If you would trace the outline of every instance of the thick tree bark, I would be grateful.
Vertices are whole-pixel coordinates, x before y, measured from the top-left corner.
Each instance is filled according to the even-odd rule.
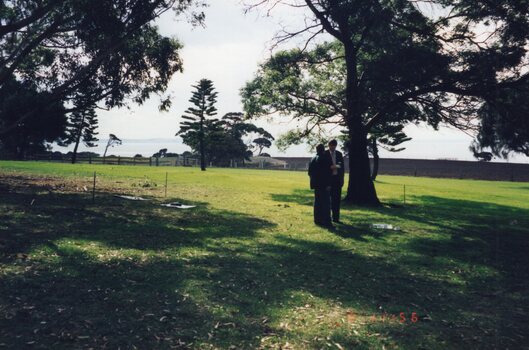
[[[360,92],[358,88],[358,81],[356,53],[353,47],[344,43],[347,73],[346,84],[347,122],[349,137],[349,179],[347,193],[344,201],[353,204],[364,206],[378,206],[380,205],[372,179],[367,145],[367,132],[365,128],[360,109]]]
[[[349,178],[347,194],[344,200],[349,203],[364,206],[379,206],[380,202],[377,196],[376,190],[371,177],[370,165],[367,147],[367,133],[350,133],[349,152]]]

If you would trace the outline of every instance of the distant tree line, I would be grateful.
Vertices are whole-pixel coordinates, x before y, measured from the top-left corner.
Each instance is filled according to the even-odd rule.
[[[35,158],[40,159],[59,160],[63,161],[66,160],[70,161],[74,157],[79,161],[85,161],[90,158],[94,159],[101,158],[116,158],[121,156],[115,155],[103,155],[96,152],[87,151],[75,152],[71,151],[65,152],[44,150],[44,151],[32,154],[28,159],[33,159]],[[149,156],[145,156],[141,154],[135,154],[132,158],[197,158],[197,155],[189,151],[185,151],[179,154],[179,153],[168,152],[166,148],[165,148]],[[120,157],[123,158],[128,158],[126,157]]]

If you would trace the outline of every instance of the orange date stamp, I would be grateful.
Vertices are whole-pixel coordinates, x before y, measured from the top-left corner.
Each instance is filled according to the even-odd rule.
[[[368,322],[372,323],[381,322],[389,322],[407,324],[405,323],[412,324],[416,323],[420,321],[418,314],[414,312],[409,313],[401,312],[397,314],[391,314],[384,312],[384,313],[363,315],[357,314],[351,311],[346,311],[347,323]]]

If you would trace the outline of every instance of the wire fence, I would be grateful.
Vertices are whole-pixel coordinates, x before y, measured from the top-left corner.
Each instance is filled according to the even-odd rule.
[[[188,157],[184,156],[178,157],[131,157],[113,156],[101,157],[81,155],[83,156],[76,156],[75,163],[86,164],[124,165],[162,166],[199,166],[199,160],[193,157]],[[26,158],[25,160],[66,163],[72,163],[72,155],[67,155],[57,156],[53,154],[38,154]]]
[[[200,167],[200,158],[186,156],[170,157],[135,157],[109,156],[105,157],[80,155],[75,158],[75,163],[82,164],[116,165],[143,166],[179,166]],[[264,157],[258,157],[249,161],[245,160],[232,160],[220,162],[208,162],[205,167],[234,168],[262,169],[277,170],[289,170],[306,171],[308,168],[308,162],[291,164],[284,161],[278,161],[272,158]],[[26,158],[25,160],[32,161],[68,163],[72,163],[72,156],[68,154],[59,156],[54,154],[38,154]]]

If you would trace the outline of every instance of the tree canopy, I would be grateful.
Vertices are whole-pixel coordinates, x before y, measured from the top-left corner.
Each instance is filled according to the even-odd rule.
[[[263,128],[259,127],[252,123],[248,122],[247,118],[243,113],[237,112],[230,112],[223,116],[217,125],[216,131],[212,134],[210,155],[213,161],[215,161],[219,164],[229,164],[230,160],[241,161],[249,160],[252,155],[253,144],[255,136],[259,140],[266,140],[270,143],[267,147],[271,146],[271,141],[274,140],[273,136]]]
[[[261,137],[254,139],[253,142],[254,143],[256,148],[257,148],[258,154],[256,155],[261,156],[263,153],[263,149],[266,148],[270,148],[272,145],[272,140],[274,139],[271,139],[263,137]]]
[[[42,91],[46,92],[50,106],[59,101],[66,104],[68,111],[87,108],[73,103],[81,94],[87,106],[98,103],[107,108],[124,105],[129,98],[138,103],[144,102],[151,94],[164,92],[173,73],[182,70],[182,61],[179,54],[180,44],[176,39],[162,36],[151,22],[164,12],[174,11],[177,15],[188,12],[194,21],[201,22],[204,14],[190,12],[198,2],[194,0],[140,0],[132,2],[128,0],[9,0],[0,2],[0,61],[0,90],[6,89],[6,83],[13,77],[22,82],[31,81]],[[31,109],[20,115],[10,123],[1,122],[0,133],[6,133],[32,114],[36,113],[36,109]],[[167,108],[170,100],[163,100],[160,107]]]
[[[288,107],[278,110],[294,117],[303,116],[314,125],[330,122],[339,124],[341,119],[348,133],[350,170],[349,185],[346,199],[351,202],[366,205],[379,205],[375,189],[370,178],[367,137],[371,129],[397,120],[424,121],[435,127],[441,123],[465,130],[477,130],[481,122],[485,120],[482,106],[497,105],[503,91],[523,89],[529,84],[529,73],[524,67],[528,64],[529,34],[529,2],[522,0],[511,0],[499,2],[486,1],[478,3],[468,0],[445,1],[355,0],[336,1],[332,0],[256,0],[253,6],[267,6],[271,8],[283,4],[307,10],[310,16],[304,20],[305,27],[277,34],[277,43],[296,36],[306,37],[306,44],[298,50],[278,54],[268,62],[275,67],[274,75],[260,74],[246,87],[247,99],[269,107],[261,110],[255,104],[246,103],[247,112],[268,114],[277,110],[261,97],[274,95]],[[329,75],[328,84],[333,84],[337,78],[343,87],[337,99],[330,94],[316,95],[301,82],[286,77],[300,75],[296,70],[303,68],[304,72],[335,64],[344,64],[346,73]],[[343,55],[333,53],[314,40],[323,32],[335,38],[343,50]],[[280,82],[270,90],[254,88],[270,80]],[[517,125],[515,119],[507,116],[508,124]],[[292,91],[305,93],[297,96],[287,94]],[[310,126],[301,131],[312,131],[315,127]]]
[[[9,133],[0,134],[0,151],[5,156],[18,159],[24,159],[28,156],[37,153],[41,153],[49,149],[49,144],[55,140],[65,136],[65,130],[68,124],[65,109],[61,102],[56,102],[50,105],[48,101],[49,95],[45,92],[39,92],[36,86],[30,82],[21,82],[11,79],[4,84],[5,89],[0,89],[0,123],[12,123],[16,121],[19,115],[26,113],[29,110],[34,108],[41,109],[40,115],[33,114],[28,118],[17,123],[15,127],[11,129]]]
[[[471,145],[471,149],[476,153],[482,153],[483,149],[490,148],[494,155],[506,158],[511,152],[515,152],[523,154],[529,157],[529,86],[519,88],[502,90],[497,92],[497,96],[483,104],[479,111],[481,118],[479,129],[479,133],[475,142]]]

